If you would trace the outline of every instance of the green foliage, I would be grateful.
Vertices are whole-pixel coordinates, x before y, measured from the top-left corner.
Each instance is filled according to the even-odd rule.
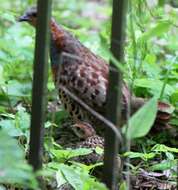
[[[62,185],[63,184],[67,183],[71,184],[72,187],[76,190],[107,190],[107,188],[102,184],[98,182],[93,178],[90,177],[87,171],[77,166],[69,166],[62,164],[59,165],[59,169],[56,174],[56,175],[58,186]]]
[[[62,160],[60,159],[67,160],[71,158],[84,155],[88,155],[88,154],[92,153],[92,150],[84,148],[78,148],[80,149],[76,149],[72,150],[74,149],[59,150],[53,149],[49,151],[54,155],[54,157],[58,160]]]
[[[166,152],[178,153],[178,149],[176,148],[172,148],[162,144],[156,144],[152,149],[152,151],[159,152],[163,152],[168,153]]]
[[[153,159],[154,158],[156,154],[154,153],[146,153],[132,152],[127,152],[123,155],[130,158],[140,158],[144,160],[144,161],[148,161],[149,159]]]
[[[42,174],[49,178],[51,181],[51,177],[52,175],[54,180],[54,177],[57,183],[57,187],[59,187],[65,184],[69,184],[77,190],[82,188],[88,190],[93,189],[93,188],[97,190],[98,189],[106,189],[106,187],[102,184],[98,182],[96,178],[92,177],[89,173],[94,167],[102,165],[99,163],[94,165],[86,166],[86,165],[75,162],[71,162],[70,166],[66,164],[57,162],[50,162],[46,165],[45,165],[44,169],[42,172]]]
[[[130,1],[131,6],[129,9],[126,45],[125,51],[126,63],[125,65],[118,63],[108,50],[110,42],[110,30],[111,2],[108,0],[97,1],[71,0],[70,1],[64,0],[53,0],[53,15],[57,20],[57,22],[65,26],[88,47],[98,54],[108,60],[110,58],[123,73],[126,80],[132,88],[133,93],[138,96],[149,98],[155,96],[130,119],[128,130],[125,126],[126,137],[130,139],[135,139],[140,138],[136,142],[137,149],[124,154],[125,157],[131,158],[131,161],[138,161],[130,165],[133,172],[137,171],[141,168],[153,171],[164,171],[169,170],[172,176],[175,171],[178,150],[166,133],[163,139],[162,133],[155,137],[149,136],[143,138],[150,130],[157,111],[156,102],[157,98],[170,103],[175,109],[171,123],[177,133],[178,119],[178,88],[177,84],[178,76],[178,66],[177,49],[178,45],[177,28],[177,20],[178,10],[166,3],[176,6],[176,1],[163,0],[155,1],[135,0]],[[9,1],[2,0],[0,10],[1,17],[0,24],[0,131],[0,155],[1,159],[0,168],[0,183],[7,185],[12,185],[16,187],[37,189],[37,183],[32,170],[25,160],[25,155],[28,151],[31,101],[32,67],[33,63],[34,43],[35,33],[34,29],[26,24],[21,24],[16,22],[17,18],[24,12],[29,5],[35,4],[35,0],[21,1],[23,0]],[[94,165],[88,166],[77,163],[72,163],[68,166],[65,161],[76,156],[89,154],[92,150],[88,149],[79,149],[75,150],[69,149],[64,150],[62,147],[55,143],[49,132],[55,128],[60,127],[62,120],[66,120],[67,114],[60,107],[60,110],[54,111],[48,110],[47,117],[47,121],[45,126],[48,132],[45,137],[45,147],[48,156],[44,155],[45,167],[41,175],[50,181],[54,176],[58,186],[67,183],[71,184],[73,188],[78,190],[82,189],[87,190],[91,189],[102,190],[107,188],[96,179],[90,175],[90,171],[98,165]],[[50,71],[49,70],[48,93],[48,101],[51,102],[56,99],[56,95]],[[100,154],[104,152],[100,148],[96,148],[96,152]],[[126,184],[124,182],[119,189],[127,189]],[[174,112],[172,108],[168,112],[170,113]],[[169,145],[159,144],[165,142]],[[51,162],[47,159],[50,155]]]
[[[163,87],[163,82],[161,80],[151,79],[139,78],[141,79],[136,79],[135,82],[135,87],[144,89],[147,90],[145,89],[149,90],[149,91],[152,95],[159,96]],[[174,92],[174,88],[172,86],[167,84],[165,89],[164,90],[164,96],[166,97],[170,97],[173,93]]]
[[[167,160],[163,161],[161,163],[157,164],[156,164],[150,167],[150,170],[155,171],[162,171],[167,170],[172,168],[176,168],[177,166],[177,164],[178,160]]]
[[[157,98],[153,98],[150,100],[129,119],[128,124],[123,127],[123,132],[125,135],[127,139],[132,139],[145,136],[148,133],[152,126],[155,120],[156,115],[157,111]]]
[[[168,20],[161,20],[159,21],[155,24],[157,25],[151,28],[147,31],[142,34],[138,39],[138,43],[143,43],[147,41],[148,40],[149,40],[154,37],[158,37],[165,33],[166,31],[167,33],[172,25],[172,23]]]
[[[4,131],[0,130],[0,155],[1,159],[0,166],[1,175],[0,176],[0,183],[3,184],[13,184],[20,187],[27,187],[33,189],[37,189],[37,183],[31,167],[27,164],[25,158],[24,153],[20,147],[19,146],[16,140],[7,135]]]

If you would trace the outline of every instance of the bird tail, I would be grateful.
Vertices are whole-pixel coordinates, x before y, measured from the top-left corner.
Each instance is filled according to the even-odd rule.
[[[171,116],[173,112],[174,109],[173,108],[170,104],[158,101],[158,105],[157,103],[158,109],[157,114],[155,122],[155,125],[157,126],[159,126],[157,125],[166,127],[170,126],[168,124],[171,118]],[[133,113],[143,106],[146,102],[147,100],[142,98],[134,97],[132,97],[131,100],[131,113]]]

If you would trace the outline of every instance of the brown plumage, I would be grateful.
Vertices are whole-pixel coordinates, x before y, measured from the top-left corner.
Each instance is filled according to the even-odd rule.
[[[100,57],[96,55],[83,45],[74,37],[67,31],[59,25],[58,25],[53,18],[51,21],[51,49],[50,53],[51,61],[51,66],[54,79],[57,89],[59,84],[64,86],[88,105],[96,111],[105,116],[106,92],[107,94],[109,67],[105,60]],[[96,130],[100,128],[101,124],[98,120],[85,110],[72,99],[64,92],[61,90],[59,90],[59,96],[65,108],[76,122],[83,121],[89,122]],[[130,93],[126,85],[124,83],[122,90],[122,115],[125,120],[127,110],[127,106],[130,98]],[[34,8],[27,11],[19,20],[29,22],[31,25],[36,26],[37,10]],[[162,105],[158,104],[158,108],[159,112],[157,120],[163,123],[168,121],[171,115],[164,110]],[[131,97],[132,112],[134,112],[144,104],[146,100],[139,98]],[[61,53],[65,53],[62,58],[63,60],[61,65],[59,60]]]

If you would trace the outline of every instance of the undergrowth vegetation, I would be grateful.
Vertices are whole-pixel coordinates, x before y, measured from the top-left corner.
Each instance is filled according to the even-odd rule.
[[[35,32],[33,28],[26,24],[17,23],[17,18],[29,7],[35,3],[33,0],[24,1],[20,0],[12,1],[8,1],[2,0],[0,10],[1,15],[0,26],[0,134],[0,185],[0,189],[17,188],[27,187],[33,189],[38,189],[38,184],[36,180],[36,176],[43,176],[47,185],[59,187],[66,183],[70,183],[75,190],[103,190],[107,188],[100,181],[91,175],[93,169],[96,165],[89,166],[75,162],[66,163],[67,159],[81,155],[86,155],[90,153],[91,149],[65,149],[54,141],[54,133],[68,117],[64,110],[61,106],[52,106],[52,104],[58,102],[56,93],[49,69],[47,118],[45,125],[45,153],[43,158],[44,164],[42,171],[34,174],[31,167],[27,163],[25,159],[30,151],[28,146],[29,140],[30,117],[31,107],[31,96],[33,69],[33,60]],[[177,138],[178,124],[178,24],[177,18],[178,16],[178,8],[174,7],[177,4],[170,4],[170,1],[132,0],[130,4],[128,13],[126,46],[125,51],[124,79],[131,87],[133,92],[136,96],[149,98],[154,96],[162,101],[170,104],[172,117],[169,123],[169,128],[155,134],[149,134],[141,138],[135,137],[133,150],[123,153],[122,157],[128,157],[131,161],[130,166],[131,172],[134,176],[141,171],[154,172],[157,174],[166,176],[168,181],[174,184],[176,183],[176,171],[178,159],[178,142]],[[72,0],[69,1],[65,0],[55,1],[53,3],[53,15],[59,23],[63,25],[68,29],[85,45],[97,54],[109,61],[109,48],[112,5],[111,1],[107,0],[96,1]],[[153,112],[150,106],[147,112]],[[145,118],[141,118],[143,122]]]

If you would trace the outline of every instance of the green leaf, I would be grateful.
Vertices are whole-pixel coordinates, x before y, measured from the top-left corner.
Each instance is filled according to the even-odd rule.
[[[174,160],[174,155],[172,153],[168,152],[165,153],[168,159],[170,160]]]
[[[22,187],[28,187],[32,189],[38,189],[37,187],[37,183],[31,167],[26,163],[25,156],[22,150],[19,146],[17,141],[9,136],[4,131],[0,130],[0,156],[1,160],[0,165],[0,183],[7,184],[18,184]]]
[[[168,160],[161,162],[163,163],[156,164],[150,167],[151,170],[154,171],[162,171],[170,169],[174,167],[177,167],[178,160],[171,160],[167,161]]]
[[[121,184],[119,189],[122,190],[128,190],[127,184],[124,180]]]
[[[61,171],[62,170],[58,170],[56,173],[56,175],[57,187],[59,187],[66,183],[67,183],[67,181],[64,177]]]
[[[84,185],[81,179],[81,177],[78,172],[78,171],[73,169],[73,168],[63,164],[60,165],[61,177],[62,175],[66,177],[65,178],[72,186],[75,190],[83,190],[83,187]],[[63,179],[62,179],[63,181],[65,180]]]
[[[140,42],[149,40],[150,38],[159,36],[167,32],[172,24],[169,20],[161,20],[163,21],[159,21],[154,27],[150,29],[141,36],[138,40]]]
[[[151,93],[155,96],[159,96],[163,86],[163,82],[159,80],[155,79],[141,78],[140,79],[136,79],[134,85],[137,87],[147,88],[151,90]],[[164,91],[165,96],[169,96],[174,92],[174,88],[168,84],[167,84]]]
[[[29,129],[30,125],[30,117],[29,113],[26,112],[24,108],[20,106],[19,108],[18,106],[18,111],[15,117],[16,126],[22,130],[24,132],[25,132]]]
[[[70,162],[74,164],[73,165],[79,166],[79,167],[88,172],[95,168],[96,167],[104,165],[103,164],[103,162],[101,162],[94,164],[87,165],[77,162],[72,162],[74,161]]]
[[[146,153],[132,152],[127,152],[123,154],[125,155],[124,156],[131,158],[140,158],[144,160],[144,161],[148,161],[146,160],[150,159],[154,158],[156,154],[154,153]]]
[[[95,152],[100,155],[102,155],[104,152],[105,151],[101,148],[97,146],[95,149]]]
[[[104,184],[100,183],[93,178],[95,177],[91,177],[88,173],[88,171],[84,170],[81,168],[73,165],[69,166],[62,164],[60,164],[59,169],[61,173],[60,176],[61,177],[65,179],[61,179],[60,183],[66,181],[76,190],[107,190],[107,189]]]
[[[178,153],[178,149],[176,148],[172,148],[162,144],[157,144],[150,150],[157,152],[169,152]]]
[[[63,159],[69,159],[75,157],[85,155],[87,155],[93,152],[92,151],[91,149],[84,148],[81,148],[77,149],[71,149],[61,150],[57,150],[55,149],[51,150],[51,152],[58,160]]]
[[[134,114],[129,121],[128,124],[128,128],[125,127],[127,127],[125,124],[123,128],[123,133],[125,134],[127,139],[132,139],[142,137],[146,135],[150,130],[155,120],[157,112],[157,98],[153,97],[155,98],[150,99],[147,103]]]
[[[5,131],[11,136],[16,137],[26,135],[24,134],[28,135],[28,131],[30,123],[30,115],[26,112],[24,108],[20,106],[17,107],[18,111],[15,116],[11,114],[2,114],[0,115],[8,118],[10,119],[5,119],[0,121],[0,127]]]
[[[178,90],[176,90],[171,96],[170,98],[172,103],[174,104],[178,103]]]
[[[13,137],[23,136],[21,135],[23,135],[22,131],[18,128],[15,127],[15,121],[13,120],[8,119],[4,120],[1,120],[0,123],[0,127],[9,135]]]
[[[10,96],[21,97],[25,97],[25,96],[29,97],[29,93],[28,95],[26,91],[26,87],[29,87],[25,85],[26,84],[21,83],[16,80],[13,80],[9,81],[6,87],[7,87],[6,89],[6,93]]]
[[[171,118],[170,124],[173,125],[178,126],[178,118],[173,118],[172,120]]]

